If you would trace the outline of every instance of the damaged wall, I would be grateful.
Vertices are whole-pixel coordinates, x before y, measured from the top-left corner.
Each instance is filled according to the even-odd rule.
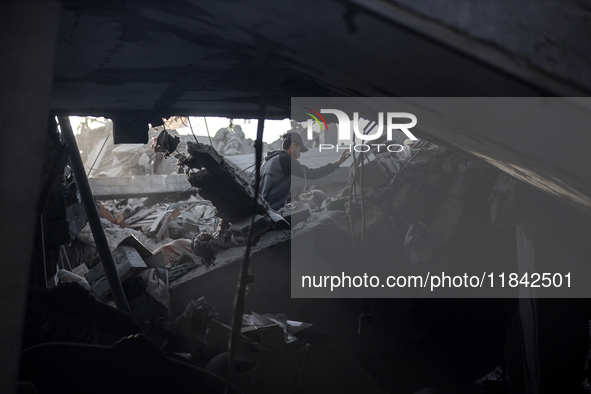
[[[37,221],[39,220],[37,209],[39,193],[43,184],[41,174],[44,155],[44,144],[48,127],[49,110],[61,1],[32,1],[27,3],[3,2],[0,6],[1,13],[6,19],[0,30],[0,40],[3,50],[3,60],[0,69],[0,82],[2,86],[0,123],[3,131],[3,142],[8,151],[0,157],[0,166],[4,169],[0,182],[0,204],[5,210],[0,226],[0,240],[2,252],[2,266],[4,274],[0,280],[0,314],[4,317],[0,332],[0,351],[2,355],[0,369],[0,392],[15,392],[16,386],[27,285]]]

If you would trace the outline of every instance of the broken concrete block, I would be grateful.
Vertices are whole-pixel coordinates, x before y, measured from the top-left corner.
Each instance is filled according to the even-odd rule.
[[[117,265],[117,269],[120,277],[122,281],[124,281],[135,273],[147,268],[145,263],[135,248],[128,246],[122,245],[113,250],[113,259]]]
[[[139,272],[147,268],[145,263],[135,248],[128,246],[120,245],[112,252],[116,267],[117,273],[121,281],[122,282]],[[99,299],[102,299],[110,293],[110,289],[107,281],[104,275],[102,264],[98,264],[86,274],[86,278],[91,284],[92,290]]]
[[[298,223],[305,221],[311,214],[311,210],[309,205],[304,203],[300,201],[295,201],[288,204],[279,211],[279,213],[292,227]]]
[[[188,225],[198,226],[199,221],[199,217],[193,212],[185,211],[182,213],[181,220],[183,226]]]
[[[187,142],[188,150],[191,157],[179,157],[179,164],[200,170],[189,175],[189,181],[193,186],[198,188],[198,193],[205,199],[211,201],[217,209],[219,216],[226,218],[232,222],[242,219],[252,213],[253,201],[256,197],[258,202],[257,214],[265,215],[270,206],[259,196],[255,196],[252,188],[234,169],[213,147],[199,143]]]
[[[248,238],[250,226],[252,221],[250,217],[245,217],[244,219],[237,221],[231,223],[230,229],[236,241],[241,242],[245,242]],[[253,226],[252,234],[252,238],[254,242],[264,233],[270,229],[269,225],[265,217],[261,215],[255,215]]]
[[[213,238],[210,234],[206,233],[202,233],[193,239],[193,248],[192,250],[193,254],[200,257],[202,262],[207,266],[210,266],[216,260],[217,251],[211,247]],[[223,241],[219,240],[220,244],[227,244]]]
[[[336,199],[331,199],[330,202],[327,198],[326,205],[326,209],[329,211],[336,211],[334,210],[341,211],[345,211],[345,204],[349,202],[349,198],[340,198]]]
[[[216,253],[222,250],[226,250],[231,248],[235,246],[234,244],[217,239],[211,239],[208,244]]]
[[[164,255],[161,251],[149,257],[144,259],[144,263],[145,262],[147,267],[152,268],[164,268],[166,264],[166,261],[164,257]]]
[[[118,246],[129,246],[134,248],[139,254],[143,259],[150,258],[153,254],[148,248],[137,239],[134,235],[131,235],[121,241]]]
[[[292,205],[289,216],[289,220],[292,226],[300,222],[307,220],[311,215],[310,205],[304,204],[302,205]]]
[[[182,217],[181,225],[183,229],[194,234],[199,233],[200,229],[198,224],[198,220],[199,220],[196,216],[188,212],[183,212]],[[184,237],[178,237],[181,238],[186,238]]]
[[[170,222],[168,226],[168,232],[171,239],[176,239],[183,238],[187,239],[192,238],[195,234],[199,232],[199,226],[194,226],[192,230],[187,228],[182,222],[176,220]]]
[[[240,125],[235,125],[231,128],[222,128],[218,130],[212,140],[213,145],[218,152],[225,156],[237,155],[250,153],[254,153],[253,142],[251,139],[246,139],[245,135]]]
[[[170,310],[170,301],[171,303],[170,295],[168,289],[166,285],[158,276],[156,269],[147,269],[140,273],[139,276],[144,282],[146,288],[146,292],[156,300],[166,307],[167,310]]]
[[[311,190],[311,191],[304,193],[301,194],[297,199],[301,201],[307,203],[316,208],[321,206],[323,201],[326,199],[326,194],[321,190]]]
[[[72,271],[75,274],[79,276],[84,278],[86,274],[89,270],[86,264],[83,263],[73,268]]]

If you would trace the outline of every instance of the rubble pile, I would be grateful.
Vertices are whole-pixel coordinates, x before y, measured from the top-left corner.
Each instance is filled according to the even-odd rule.
[[[481,166],[454,152],[426,141],[413,142],[406,140],[400,152],[382,152],[375,148],[369,152],[358,154],[349,169],[349,184],[334,197],[312,186],[293,200],[277,214],[259,195],[253,230],[253,238],[255,242],[265,233],[273,229],[288,228],[289,221],[295,234],[320,224],[341,223],[340,229],[353,233],[353,237],[363,237],[363,232],[389,218],[394,222],[394,238],[401,249],[407,252],[405,258],[414,269],[421,270],[449,243],[460,221],[467,201],[468,184],[486,172]],[[132,236],[157,258],[149,255],[153,268],[161,270],[165,284],[175,281],[201,266],[207,267],[215,263],[217,252],[242,245],[247,241],[255,195],[253,189],[213,147],[199,142],[186,141],[187,154],[175,154],[181,170],[185,172],[190,184],[196,188],[200,198],[193,196],[185,201],[169,203],[154,203],[147,199],[131,199],[106,201],[99,205],[105,231],[111,250],[116,251],[125,239]],[[78,235],[78,251],[70,254],[75,266],[84,264],[89,271],[97,264],[88,227]],[[228,138],[229,129],[221,130],[216,141],[221,150],[238,149],[236,143],[243,135],[240,129],[234,130],[237,139]],[[169,133],[168,139],[174,138],[175,144],[183,141]],[[105,297],[104,293],[97,291],[100,297]]]
[[[241,127],[238,125],[231,128],[220,128],[212,139],[212,145],[218,153],[224,156],[228,156],[244,154],[254,154],[254,143],[252,139],[246,139],[245,135]]]
[[[162,196],[101,201],[98,205],[104,230],[132,313],[158,330],[147,333],[164,351],[184,353],[186,359],[223,377],[231,328],[226,324],[235,285],[227,276],[235,277],[245,252],[255,197],[257,201],[254,224],[252,257],[258,260],[253,273],[257,280],[273,278],[278,284],[268,286],[283,297],[284,276],[273,270],[283,270],[287,252],[281,245],[288,244],[290,239],[321,226],[352,234],[353,239],[365,238],[366,250],[386,246],[407,253],[397,261],[417,271],[428,267],[452,244],[470,207],[473,193],[484,187],[480,178],[487,178],[487,169],[448,149],[423,141],[416,143],[406,142],[402,151],[397,153],[374,151],[356,155],[355,160],[348,170],[348,185],[342,189],[342,175],[337,187],[319,188],[315,186],[306,188],[279,212],[272,211],[268,205],[213,146],[186,140],[186,154],[181,154],[183,141],[171,132],[161,132],[155,144],[162,155],[174,155],[181,171],[198,193],[180,201],[165,201]],[[269,369],[276,363],[268,360],[290,363],[290,354],[305,351],[323,353],[323,344],[309,324],[291,321],[283,314],[259,314],[253,312],[244,316],[239,345],[240,354],[254,361],[245,363],[242,377],[231,381],[239,387],[261,387],[271,382],[280,386],[290,379],[276,377]],[[90,230],[86,226],[65,250],[71,267],[60,266],[55,281],[77,283],[103,302],[111,303],[110,289],[94,246]],[[340,237],[329,237],[318,245],[319,255],[338,258],[338,254],[322,252],[345,248]],[[230,139],[227,135],[217,147],[225,153],[244,153],[238,142],[242,134]],[[261,296],[254,287],[249,292],[251,301]],[[289,228],[287,221],[291,223],[292,232],[275,230]],[[343,266],[343,260],[328,263]],[[286,368],[288,376],[294,369]]]
[[[81,124],[79,132],[76,136],[77,142],[80,148],[83,161],[89,177],[116,177],[146,175],[164,175],[173,174],[177,171],[174,160],[164,160],[163,154],[152,152],[151,143],[143,144],[121,144],[115,145],[113,141],[112,122],[108,119],[103,127],[91,128],[85,123]],[[193,136],[179,134],[174,130],[166,130],[171,134],[180,138],[178,149],[186,149],[186,142],[193,139]],[[163,129],[162,127],[149,128],[148,134],[150,142],[154,140]]]
[[[295,235],[321,223],[326,223],[328,212],[337,211],[342,214],[329,215],[339,229],[353,235],[358,240],[367,232],[389,233],[389,243],[397,249],[406,251],[406,255],[400,257],[413,272],[426,270],[437,261],[444,260],[439,253],[455,243],[468,226],[476,226],[469,221],[479,219],[491,209],[485,209],[475,215],[475,201],[479,199],[487,200],[493,188],[498,172],[452,150],[426,141],[411,142],[406,140],[402,151],[396,153],[380,152],[375,148],[369,152],[357,155],[349,170],[349,184],[335,197],[326,196],[323,191],[313,189],[292,198],[292,203],[281,212],[285,215],[291,215],[292,229]],[[376,247],[381,247],[376,240]]]
[[[153,151],[152,143],[164,129],[172,136],[179,139],[178,144],[174,149],[180,152],[187,152],[187,141],[194,141],[196,137],[198,142],[209,144],[211,140],[206,136],[197,136],[180,134],[174,129],[160,127],[153,127],[148,130],[149,144],[120,144],[116,145],[113,143],[112,120],[105,120],[104,125],[96,128],[91,128],[86,121],[81,123],[76,138],[81,151],[82,158],[89,177],[116,177],[146,175],[167,175],[176,173],[177,167],[174,160],[165,160],[162,153]],[[236,125],[231,128],[220,128],[211,139],[214,149],[224,156],[247,154],[254,154],[254,142],[246,137],[240,126]],[[274,149],[280,145],[279,140],[272,144],[264,143],[264,150]]]
[[[402,152],[389,152],[373,148],[370,152],[355,155],[353,162],[349,167],[348,185],[335,194],[331,195],[315,186],[311,186],[303,192],[298,194],[292,194],[290,203],[279,212],[284,216],[291,217],[292,226],[311,217],[308,224],[314,224],[326,216],[323,212],[329,211],[354,212],[360,210],[362,202],[369,207],[374,205],[379,194],[383,195],[394,188],[394,183],[399,172],[405,172],[402,177],[417,178],[424,169],[425,165],[433,165],[435,161],[431,160],[446,152],[444,148],[425,142],[421,142],[422,148],[418,146],[414,148],[416,144],[409,140],[405,140]],[[429,148],[425,149],[425,144],[429,144]],[[413,175],[413,171],[419,173],[419,175]],[[302,225],[293,229],[301,229]]]
[[[253,230],[255,245],[251,256],[265,253],[265,264],[258,267],[257,278],[265,277],[262,271],[276,273],[272,278],[282,284],[275,270],[280,269],[286,252],[272,247],[289,241],[290,232],[273,230],[289,228],[284,218],[291,223],[294,237],[317,226],[332,226],[359,239],[367,232],[367,250],[382,244],[407,253],[400,260],[417,271],[427,267],[452,243],[465,212],[470,211],[471,194],[487,187],[479,180],[489,177],[486,168],[448,149],[423,141],[414,144],[406,142],[403,151],[397,153],[373,151],[358,155],[349,169],[349,184],[336,195],[316,187],[307,188],[279,212],[274,212],[213,146],[186,140],[187,155],[176,153],[179,165],[198,194],[179,201],[158,201],[156,197],[107,200],[97,203],[104,231],[133,314],[150,327],[145,333],[166,353],[182,353],[185,360],[224,377],[231,329],[219,317],[228,315],[228,306],[218,298],[223,293],[233,298],[234,282],[226,280],[229,272],[237,268],[244,254],[255,197],[258,201]],[[290,320],[283,314],[259,314],[253,312],[244,316],[238,347],[242,356],[246,355],[242,377],[231,382],[244,389],[272,384],[286,388],[295,378],[293,368],[285,368],[281,376],[271,372],[277,363],[302,362],[308,351],[321,356],[326,338],[314,331],[309,324]],[[56,282],[77,284],[103,302],[112,303],[103,268],[97,256],[90,231],[87,225],[64,250],[56,275]],[[226,135],[216,146],[225,153],[244,153],[238,140],[244,136],[239,133],[234,140]],[[159,140],[164,154],[182,151],[183,141],[172,134]],[[344,246],[332,243],[332,237],[317,247],[333,251]],[[220,312],[199,293],[211,294]],[[133,154],[122,148],[129,160]],[[386,220],[392,228],[382,226]]]
[[[156,202],[148,198],[100,201],[97,206],[108,245],[116,265],[116,269],[133,312],[144,317],[146,321],[166,321],[171,311],[168,283],[191,270],[180,271],[189,253],[193,258],[192,270],[200,265],[211,265],[215,260],[215,255],[200,241],[204,235],[215,234],[220,219],[215,216],[217,209],[210,203],[192,195],[188,200],[172,202]],[[70,221],[70,238],[61,241],[63,245],[50,249],[45,257],[45,278],[48,287],[58,287],[65,284],[78,284],[99,300],[111,304],[110,289],[84,211],[78,207],[75,184],[65,182],[68,199],[72,200],[67,207],[67,217]],[[67,170],[64,178],[69,179]]]
[[[231,328],[219,319],[215,306],[208,303],[205,298],[189,299],[184,312],[179,315],[172,310],[171,303],[170,283],[198,267],[215,264],[215,250],[231,248],[234,244],[226,243],[201,230],[211,230],[218,220],[214,217],[217,209],[209,202],[195,197],[186,201],[148,205],[146,199],[131,199],[123,201],[103,201],[101,211],[108,213],[110,218],[101,219],[122,285],[134,316],[143,323],[137,331],[150,338],[150,346],[156,345],[166,354],[181,354],[184,361],[224,377],[227,363],[228,345]],[[318,342],[318,334],[311,330],[311,324],[291,320],[284,314],[252,314],[244,315],[239,346],[243,355],[254,360],[275,357],[285,358],[284,352],[299,352],[312,344],[319,348],[324,344]],[[79,285],[99,300],[111,305],[110,290],[101,264],[91,251],[92,257],[80,263],[73,258],[72,263],[77,266],[72,270],[60,269],[58,277],[63,284],[53,290],[58,292],[68,284]],[[265,368],[253,369],[254,364],[243,370],[242,378],[231,382],[246,391],[250,384],[285,384],[283,377],[276,377]],[[76,238],[92,249],[92,235],[86,226]],[[168,222],[165,235],[158,239],[158,235]],[[182,237],[172,240],[172,232],[178,232]],[[240,256],[244,253],[242,246],[235,254]],[[191,234],[200,234],[192,238],[184,238]],[[102,343],[114,347],[113,342]],[[117,217],[123,217],[122,221],[117,222]],[[174,223],[177,230],[172,231]]]
[[[170,311],[170,297],[168,289],[170,283],[199,268],[214,265],[219,252],[243,246],[248,238],[251,221],[250,215],[255,197],[253,189],[211,146],[188,141],[188,155],[175,154],[181,166],[186,169],[189,181],[197,190],[201,197],[192,195],[183,201],[164,202],[163,198],[155,197],[97,201],[97,206],[107,241],[117,268],[117,273],[133,306],[137,299],[154,299],[152,311],[141,310],[152,318],[165,319]],[[77,283],[87,289],[101,301],[110,302],[110,290],[90,229],[87,225],[75,234],[60,259],[67,259],[69,265],[59,264],[56,269],[55,283]],[[255,217],[253,238],[255,242],[265,233],[274,228],[288,228],[287,222],[269,207],[263,199],[258,196],[258,210]],[[157,150],[165,156],[178,151],[177,145],[183,141],[167,131],[162,131],[155,143]],[[240,256],[244,253],[241,248],[237,248]]]
[[[240,125],[236,125],[226,128],[220,128],[212,139],[212,146],[217,152],[223,156],[231,156],[255,153],[254,142],[252,139],[246,137]],[[281,138],[270,144],[263,142],[263,151],[278,149],[280,148]]]
[[[238,246],[243,246],[248,238],[254,197],[254,190],[211,146],[190,141],[187,144],[189,155],[176,154],[181,166],[186,169],[189,182],[197,188],[201,197],[192,195],[183,201],[164,202],[162,198],[152,197],[99,201],[97,206],[108,245],[116,262],[118,275],[124,284],[135,278],[141,279],[146,287],[150,286],[154,291],[152,298],[161,300],[161,304],[168,307],[167,286],[172,282],[201,266],[208,267],[215,263],[217,253]],[[56,270],[55,285],[59,282],[76,282],[89,289],[98,299],[107,300],[110,292],[97,252],[89,224],[72,234],[72,241],[60,254]],[[287,222],[269,207],[263,199],[258,196],[258,209],[255,217],[253,238],[256,242],[261,235],[273,228],[288,228]],[[160,132],[154,143],[158,151],[165,155],[177,152],[182,140],[165,130]],[[68,262],[67,267],[61,260]],[[77,225],[82,227],[86,222]],[[155,281],[156,276],[161,282]]]
[[[138,199],[111,200],[98,203],[103,225],[109,244],[112,249],[123,239],[131,235],[134,236],[152,250],[156,249],[164,244],[176,239],[191,239],[200,231],[214,232],[216,224],[216,210],[210,202],[191,196],[188,200],[168,203],[163,202],[150,204],[150,200],[146,198]],[[83,235],[92,240],[89,225],[82,230]]]
[[[315,258],[309,260],[343,272],[353,272],[352,255],[373,270],[377,262],[385,272],[410,273],[423,273],[434,268],[446,271],[487,259],[498,263],[499,270],[515,266],[514,233],[518,213],[517,196],[522,193],[516,180],[449,148],[422,141],[404,141],[401,152],[384,152],[376,149],[356,155],[348,170],[348,185],[342,189],[345,167],[338,180],[324,188],[304,186],[286,207],[275,213],[222,155],[250,153],[251,145],[240,130],[223,129],[217,134],[213,146],[181,139],[173,133],[161,132],[156,144],[163,157],[174,154],[190,185],[197,188],[198,196],[182,197],[182,201],[164,201],[161,196],[100,201],[96,203],[115,265],[134,318],[143,325],[141,330],[162,350],[222,377],[227,378],[228,344],[232,329],[227,325],[235,297],[235,280],[242,265],[255,200],[257,204],[254,220],[251,276],[256,279],[248,290],[248,308],[272,312],[287,310],[293,313],[289,291],[291,256],[290,241],[304,241],[304,250],[314,242]],[[313,365],[328,373],[328,362],[315,364],[309,353],[321,358],[326,335],[314,331],[310,324],[289,320],[283,313],[245,314],[238,343],[240,376],[229,377],[233,385],[250,392],[296,392],[302,374],[309,374]],[[61,237],[52,231],[41,240],[53,249],[44,265],[58,290],[73,287],[107,304],[112,304],[109,286],[92,237],[68,170],[56,175],[44,214],[52,229],[61,226]],[[438,325],[450,317],[429,313],[400,312],[402,319],[409,351],[429,352],[433,339],[417,337],[415,333],[446,331]],[[327,307],[335,316],[300,315],[302,321],[311,316],[316,326],[335,326],[342,321],[359,321],[355,338],[367,339],[365,302],[361,316],[357,305],[348,305],[353,312]],[[360,353],[359,360],[373,360],[365,367],[376,372],[374,359],[405,354],[403,348],[379,334],[376,343],[384,344],[378,356]],[[132,166],[137,157],[131,147],[119,146],[102,158],[117,166]],[[463,344],[463,360],[475,359],[471,343],[463,332],[447,341],[454,352]],[[504,368],[475,381],[474,388],[505,384]],[[498,339],[503,327],[477,328],[478,321],[490,325],[488,310],[465,332],[490,333]],[[46,301],[42,301],[36,316],[39,326],[47,325]],[[50,331],[43,336],[44,340],[71,339]],[[380,319],[397,319],[386,304],[387,314],[372,313]],[[481,352],[492,355],[498,346],[491,342]],[[75,335],[83,343],[92,341],[92,334]],[[59,242],[67,230],[72,238],[67,245]],[[384,379],[405,381],[402,373]],[[493,312],[490,316],[500,316],[504,311]],[[373,251],[388,251],[387,257]],[[178,153],[185,145],[188,154]],[[427,306],[416,303],[419,311]],[[40,338],[35,332],[30,338]]]

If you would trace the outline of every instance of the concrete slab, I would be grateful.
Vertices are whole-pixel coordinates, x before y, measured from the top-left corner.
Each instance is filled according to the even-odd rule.
[[[237,247],[218,252],[214,265],[210,266],[200,266],[170,284],[170,290],[173,312],[180,314],[184,310],[189,300],[205,296],[208,302],[216,307],[220,315],[220,320],[229,324],[233,311],[234,301],[240,271],[246,247]],[[290,231],[286,230],[266,232],[252,249],[251,266],[251,273],[255,279],[254,283],[249,285],[245,311],[251,310],[276,312],[285,307],[285,301],[289,300],[290,294]]]
[[[146,197],[179,193],[186,191],[191,187],[185,175],[148,175],[146,176],[113,177],[89,178],[89,182],[94,195],[98,199],[132,198],[139,197]]]

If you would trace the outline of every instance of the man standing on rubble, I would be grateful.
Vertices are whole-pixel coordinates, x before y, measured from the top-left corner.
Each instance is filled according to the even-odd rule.
[[[343,151],[338,161],[318,168],[309,168],[301,164],[298,160],[302,152],[308,152],[301,137],[297,132],[288,132],[283,137],[282,149],[274,151],[268,153],[261,168],[260,181],[260,193],[273,209],[277,210],[281,208],[285,205],[290,192],[291,182],[291,175],[306,179],[317,179],[327,175],[333,172],[346,160],[351,156],[348,150]]]

